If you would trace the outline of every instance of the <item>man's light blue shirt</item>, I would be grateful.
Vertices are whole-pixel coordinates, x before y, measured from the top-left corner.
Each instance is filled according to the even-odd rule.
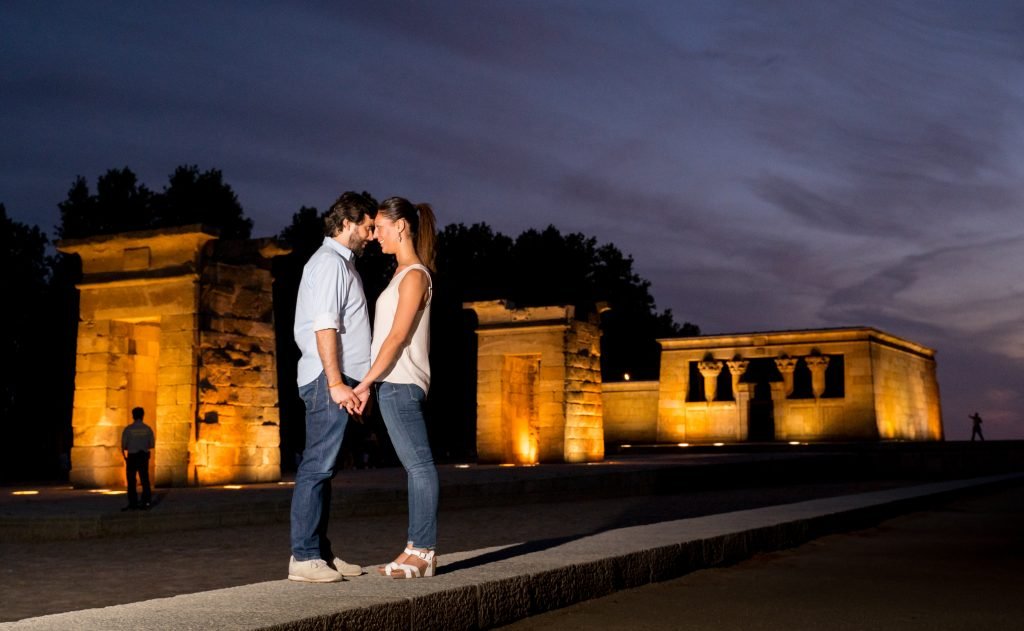
[[[365,296],[361,281],[352,261],[354,253],[331,237],[325,237],[322,245],[310,258],[304,267],[297,298],[294,329],[294,339],[301,352],[298,368],[298,385],[305,385],[315,380],[324,369],[316,345],[316,330],[335,329],[339,336],[339,360],[342,374],[360,381],[370,369],[371,331]]]

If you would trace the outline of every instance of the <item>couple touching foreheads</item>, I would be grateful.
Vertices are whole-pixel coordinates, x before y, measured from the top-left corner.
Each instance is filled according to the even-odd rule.
[[[392,442],[408,476],[409,528],[405,551],[378,571],[394,578],[416,578],[434,575],[438,481],[421,407],[431,382],[428,355],[435,221],[431,206],[392,196],[378,206],[370,197],[346,191],[324,215],[325,241],[304,266],[296,307],[294,336],[301,353],[298,368],[299,393],[305,405],[306,440],[296,475],[291,510],[291,556],[288,579],[309,582],[332,582],[363,573],[361,567],[336,558],[327,535],[334,468],[349,417],[362,412],[373,393]],[[384,253],[396,256],[397,268],[391,282],[377,299],[372,334],[364,291],[353,260],[370,240],[376,240]]]

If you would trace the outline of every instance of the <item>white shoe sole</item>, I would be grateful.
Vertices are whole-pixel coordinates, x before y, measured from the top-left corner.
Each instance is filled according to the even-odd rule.
[[[288,574],[288,579],[294,581],[300,582],[321,583],[340,582],[344,580],[342,576],[332,577],[317,579]]]

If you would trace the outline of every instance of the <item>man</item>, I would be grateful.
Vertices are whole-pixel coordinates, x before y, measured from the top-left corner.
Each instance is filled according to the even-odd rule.
[[[334,468],[349,417],[360,404],[352,389],[369,371],[371,332],[364,291],[353,261],[371,237],[376,204],[371,198],[352,192],[345,192],[324,215],[324,242],[305,265],[299,288],[295,315],[294,338],[301,352],[298,368],[299,393],[305,405],[306,441],[296,475],[291,510],[291,550],[288,579],[306,582],[333,582],[363,573],[360,566],[346,563],[334,555],[327,535]]]
[[[134,407],[131,412],[134,421],[123,429],[121,442],[122,454],[126,463],[127,492],[129,504],[124,510],[149,509],[151,504],[151,490],[149,478],[149,467],[150,451],[155,445],[153,430],[143,422],[145,410],[141,407]],[[140,506],[138,499],[136,485],[136,474],[142,486],[142,501]]]
[[[978,413],[976,412],[969,416],[972,420],[972,430],[971,441],[974,442],[976,435],[981,441],[985,440],[983,435],[981,426],[983,421]]]

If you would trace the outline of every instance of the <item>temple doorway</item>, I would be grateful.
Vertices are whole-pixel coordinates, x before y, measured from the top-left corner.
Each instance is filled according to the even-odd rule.
[[[755,384],[754,395],[749,402],[749,415],[748,440],[754,442],[767,442],[775,440],[775,433],[773,409],[769,382],[765,381]]]
[[[524,464],[537,462],[539,437],[537,396],[538,382],[540,371],[541,355],[505,355],[502,373],[502,423],[506,457],[505,462]]]
[[[114,321],[111,328],[112,338],[116,340],[120,337],[122,354],[118,361],[124,369],[125,381],[125,407],[122,414],[126,424],[130,424],[132,420],[131,410],[136,407],[142,407],[145,411],[144,421],[153,431],[156,442],[160,440],[157,413],[158,368],[160,351],[160,325],[158,321],[146,320],[142,321]],[[149,463],[150,479],[155,485],[156,458],[157,450],[153,449]]]
[[[752,442],[769,442],[775,440],[774,406],[772,396],[771,382],[778,381],[782,379],[773,359],[763,358],[751,359],[747,370],[743,376],[743,381],[754,384],[753,392],[748,404],[748,440]]]

